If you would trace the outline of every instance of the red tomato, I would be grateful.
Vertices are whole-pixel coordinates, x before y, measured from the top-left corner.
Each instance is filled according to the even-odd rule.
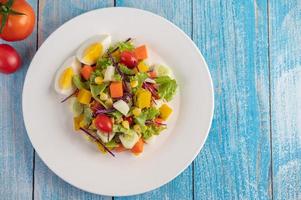
[[[20,56],[16,50],[11,46],[7,44],[0,44],[0,72],[2,73],[9,74],[14,72],[20,68],[21,64],[21,60]]]
[[[130,125],[133,123],[133,119],[130,115],[129,117],[124,117],[124,120],[128,121]]]
[[[3,40],[10,41],[15,41],[22,40],[28,37],[32,32],[34,28],[35,22],[35,15],[34,11],[30,5],[24,0],[14,0],[12,5],[10,9],[25,14],[23,15],[17,15],[9,14],[8,17],[7,21],[2,32],[0,36]],[[7,0],[0,0],[1,3],[7,2]],[[1,14],[0,17],[0,23],[2,20],[3,14]],[[10,8],[4,7],[8,10]]]
[[[111,119],[107,116],[103,114],[99,114],[99,116],[98,114],[95,120],[95,126],[101,131],[105,133],[109,133],[113,131],[112,130],[113,124]]]
[[[129,51],[123,51],[125,52],[121,52],[120,57],[120,62],[125,65],[129,68],[134,68],[136,67],[138,62],[136,57],[134,53]]]

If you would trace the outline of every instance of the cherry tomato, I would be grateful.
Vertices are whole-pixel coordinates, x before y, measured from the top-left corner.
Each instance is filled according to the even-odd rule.
[[[111,119],[107,116],[103,114],[99,114],[99,116],[98,114],[95,120],[95,126],[101,131],[105,133],[109,133],[113,131],[112,130],[113,124]]]
[[[12,6],[9,8],[17,12],[22,13],[25,15],[20,15],[8,14],[8,18],[0,36],[3,40],[10,41],[17,41],[22,40],[28,37],[32,32],[34,28],[35,20],[35,14],[30,4],[29,4],[24,0],[14,0]],[[0,22],[2,21],[3,15],[2,13],[0,16]],[[2,0],[0,0],[1,3],[5,3],[8,1]],[[6,7],[5,6],[4,4],[5,9],[10,9]]]
[[[120,56],[120,62],[125,65],[129,68],[135,68],[137,65],[138,61],[134,53],[129,51],[125,51],[121,53]]]
[[[124,120],[128,121],[131,126],[133,122],[133,119],[130,115],[129,117],[124,117]]]
[[[11,46],[7,44],[0,44],[0,72],[2,73],[9,74],[14,72],[20,68],[21,64],[21,60],[20,56],[16,50]]]

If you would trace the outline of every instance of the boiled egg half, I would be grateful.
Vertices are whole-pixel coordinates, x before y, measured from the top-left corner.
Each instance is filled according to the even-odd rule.
[[[79,74],[81,66],[81,64],[74,55],[73,57],[68,58],[58,70],[56,73],[55,80],[55,85],[54,83],[55,91],[58,93],[64,95],[69,95],[73,93],[71,92],[74,92],[76,88],[75,87],[73,84],[72,79],[73,76]]]
[[[96,63],[100,56],[101,56],[107,51],[110,46],[111,42],[111,36],[106,34],[102,34],[104,35],[96,35],[90,38],[83,43],[80,47],[76,53],[76,56],[81,63],[88,65],[93,65]]]

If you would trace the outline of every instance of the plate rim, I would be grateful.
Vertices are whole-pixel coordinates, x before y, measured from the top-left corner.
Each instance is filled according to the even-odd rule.
[[[212,124],[214,114],[215,104],[215,96],[213,82],[209,68],[207,63],[203,55],[200,50],[191,38],[180,28],[172,22],[162,16],[161,16],[150,11],[131,7],[106,7],[104,8],[100,8],[91,10],[78,15],[66,21],[53,31],[51,33],[43,42],[38,49],[35,54],[31,61],[26,73],[22,90],[22,113],[25,129],[32,146],[39,157],[47,167],[49,169],[57,176],[64,181],[78,189],[87,192],[94,194],[106,196],[113,196],[117,197],[137,195],[141,194],[146,193],[159,188],[165,185],[173,180],[181,174],[185,170],[189,167],[198,155],[202,149],[208,137]],[[145,14],[150,15],[164,21],[175,29],[192,45],[194,49],[197,53],[204,64],[205,70],[208,76],[209,80],[209,84],[210,88],[208,88],[210,92],[211,96],[211,103],[212,105],[210,111],[209,123],[207,126],[206,132],[204,132],[205,136],[203,142],[201,142],[197,150],[193,154],[193,156],[189,159],[187,159],[185,166],[170,178],[165,180],[153,187],[151,187],[146,190],[138,192],[134,192],[125,194],[103,193],[99,193],[76,185],[70,181],[65,179],[56,172],[56,170],[49,166],[45,160],[40,155],[32,141],[32,139],[29,133],[29,129],[26,123],[29,119],[25,121],[24,112],[24,94],[25,88],[27,84],[29,71],[34,60],[36,59],[38,51],[52,38],[53,34],[63,28],[67,24],[85,15],[88,15],[94,12],[97,12],[105,10],[115,10],[117,9],[128,10],[132,12],[141,12]]]

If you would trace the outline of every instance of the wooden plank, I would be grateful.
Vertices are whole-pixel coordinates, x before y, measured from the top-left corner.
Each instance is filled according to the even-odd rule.
[[[270,53],[271,85],[271,102],[272,124],[272,133],[273,185],[273,189],[274,199],[301,199],[301,110],[301,45],[301,0],[281,1],[271,0],[269,7],[270,41]]]
[[[12,75],[6,75],[0,74],[0,144],[0,181],[1,185],[0,190],[0,195],[1,199],[32,199],[32,180],[33,158],[33,149],[27,136],[23,121],[22,110],[22,91],[24,78],[30,61],[36,50],[36,31],[35,29],[30,37],[23,41],[10,43],[0,40],[0,43],[6,43],[14,46],[21,56],[23,60],[21,69]],[[33,0],[28,1],[36,11],[37,6],[37,1]]]
[[[68,0],[53,1],[39,0],[39,20],[38,41],[39,45],[57,28],[63,23],[68,20],[80,14],[90,10],[104,7],[113,6],[113,0],[108,0],[104,1]],[[98,199],[112,199],[109,197],[104,197],[85,192],[74,187],[65,182],[48,169],[38,156],[37,153],[35,157],[34,186],[34,199],[52,199],[73,199],[71,200],[81,199],[85,200],[87,199],[91,200]]]
[[[267,15],[267,1],[237,1],[233,0],[227,1],[221,0],[201,1],[193,0],[193,38],[202,52],[209,66],[213,79],[215,91],[215,114],[210,134],[202,151],[195,161],[194,172],[194,193],[195,199],[271,199],[271,178],[269,172],[270,157],[269,100],[268,42]]]
[[[170,0],[166,0],[162,1],[158,0],[150,0],[146,1],[136,0],[116,0],[116,6],[121,6],[134,7],[151,11],[168,19],[174,23],[187,33],[190,37],[192,32],[192,26],[191,15],[192,9],[190,0],[180,0],[176,1]],[[120,198],[115,199],[151,199],[179,199],[184,200],[193,198],[192,175],[192,168],[190,165],[182,174],[172,181],[164,186],[151,192],[145,193],[145,194],[128,197]]]

